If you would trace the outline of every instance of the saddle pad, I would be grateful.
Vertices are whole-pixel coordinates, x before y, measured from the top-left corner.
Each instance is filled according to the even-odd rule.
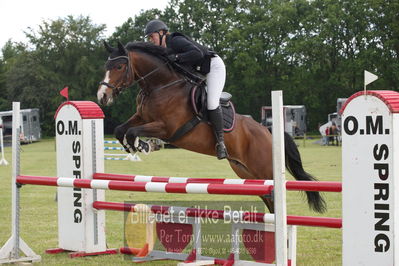
[[[229,132],[233,130],[234,129],[235,121],[235,111],[233,103],[230,101],[228,106],[221,105],[222,109],[223,117],[223,128],[225,132]]]

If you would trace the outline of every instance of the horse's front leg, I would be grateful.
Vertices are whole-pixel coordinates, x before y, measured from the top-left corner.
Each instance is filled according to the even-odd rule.
[[[136,152],[134,146],[126,145],[125,135],[129,128],[135,127],[141,125],[145,123],[140,116],[136,113],[124,123],[120,125],[115,128],[114,133],[115,136],[123,147],[124,147],[125,151],[129,153],[129,152],[132,153]]]
[[[167,131],[163,122],[158,121],[154,121],[149,123],[129,128],[125,135],[125,141],[127,142],[127,146],[133,147],[137,150],[146,154],[147,154],[151,151],[151,147],[150,143],[139,139],[139,137],[146,137],[162,139],[166,138]]]

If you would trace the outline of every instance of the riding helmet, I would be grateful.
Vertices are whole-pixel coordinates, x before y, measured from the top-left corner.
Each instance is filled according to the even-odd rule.
[[[144,32],[146,36],[152,33],[161,31],[162,30],[168,31],[169,30],[167,26],[163,21],[156,19],[148,22],[145,28],[145,30]]]

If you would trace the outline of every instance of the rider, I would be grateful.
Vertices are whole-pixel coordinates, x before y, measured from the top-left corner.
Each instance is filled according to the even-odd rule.
[[[207,91],[207,107],[210,121],[216,137],[216,151],[218,159],[223,159],[227,157],[227,151],[224,142],[223,121],[221,108],[219,105],[219,100],[225,83],[226,73],[224,62],[216,53],[195,42],[185,35],[178,32],[170,33],[166,24],[160,20],[152,20],[146,24],[145,34],[149,41],[156,45],[162,46],[170,50],[168,58],[173,61],[190,67],[202,74],[206,75]]]

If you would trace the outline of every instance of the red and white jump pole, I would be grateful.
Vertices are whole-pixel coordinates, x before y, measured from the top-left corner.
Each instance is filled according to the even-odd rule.
[[[139,182],[149,182],[172,183],[197,183],[220,184],[225,184],[268,185],[274,185],[273,180],[238,179],[209,178],[199,178],[177,177],[151,176],[137,175],[120,174],[98,173],[93,174],[93,179],[98,180],[128,181]],[[342,192],[342,182],[318,181],[286,181],[286,189],[293,191],[309,191],[332,192]]]
[[[187,183],[170,183],[148,182],[113,181],[105,180],[78,179],[41,176],[27,176],[19,175],[17,178],[17,183],[24,184],[54,186],[66,188],[82,189],[122,190],[120,191],[156,192],[165,193],[205,194],[240,195],[255,195],[257,196],[270,195],[273,189],[273,185],[250,185],[228,184]]]
[[[228,215],[235,217],[240,217],[240,219],[247,222],[270,223],[274,223],[274,215],[269,213],[264,213],[240,211],[234,211],[228,212],[221,210],[202,209],[185,207],[179,207],[179,211],[184,209],[185,216],[190,217],[199,217],[206,218],[210,217],[214,219],[223,219]],[[338,218],[321,217],[301,216],[288,215],[286,223],[290,225],[309,226],[331,228],[342,228],[342,219]],[[100,201],[96,201],[92,204],[94,208],[100,210],[108,210],[129,212],[134,211],[134,207],[138,204],[130,203],[108,202]],[[152,205],[150,207],[152,212],[155,213],[168,214],[172,206],[166,206]]]

